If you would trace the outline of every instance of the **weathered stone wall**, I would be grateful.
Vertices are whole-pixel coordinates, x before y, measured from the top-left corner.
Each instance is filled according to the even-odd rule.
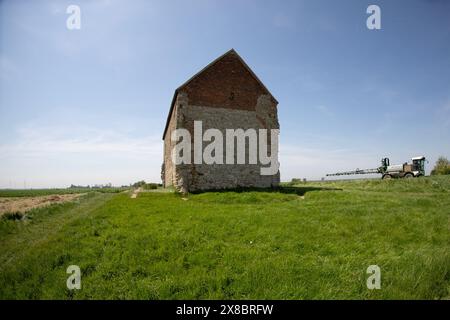
[[[187,98],[185,94],[182,93],[177,95],[174,107],[169,121],[168,128],[164,137],[164,155],[162,172],[161,174],[164,186],[166,187],[171,186],[176,186],[176,174],[175,167],[173,163],[171,158],[172,154],[172,150],[175,145],[171,140],[171,136],[173,131],[177,128],[183,128],[183,119],[181,118],[178,110],[183,109],[187,104]]]
[[[175,184],[180,191],[192,191],[241,187],[269,187],[278,185],[280,180],[279,173],[271,176],[260,175],[261,164],[248,164],[248,145],[246,145],[246,164],[236,164],[236,153],[235,156],[235,164],[225,164],[226,150],[225,146],[226,138],[225,129],[236,129],[240,128],[246,130],[252,128],[256,130],[261,129],[279,129],[276,109],[276,105],[268,95],[261,95],[257,100],[255,111],[253,111],[204,106],[188,105],[182,107],[177,110],[178,127],[187,129],[190,131],[192,139],[191,156],[192,162],[194,158],[194,147],[193,143],[194,131],[194,121],[202,121],[203,129],[203,133],[209,128],[219,129],[223,135],[224,164],[215,164],[211,165],[203,164],[198,164],[180,165],[176,166],[176,180]],[[203,148],[211,142],[203,142]],[[270,139],[269,141],[268,150],[270,150]]]
[[[173,186],[174,169],[175,170],[173,163],[171,159],[171,152],[173,145],[170,138],[173,131],[176,127],[175,117],[177,108],[175,106],[171,115],[165,137],[164,138],[164,148],[163,165],[161,175],[164,187]]]

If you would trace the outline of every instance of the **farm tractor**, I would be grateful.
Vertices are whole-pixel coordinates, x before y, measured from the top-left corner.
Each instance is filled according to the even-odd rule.
[[[359,174],[382,174],[382,179],[403,178],[410,178],[417,177],[425,175],[425,161],[426,161],[424,156],[421,156],[412,158],[412,163],[409,164],[405,162],[404,164],[394,165],[390,165],[389,158],[383,158],[381,161],[381,166],[377,168],[369,169],[357,169],[354,171],[341,172],[330,174],[326,174],[326,176],[356,175]]]

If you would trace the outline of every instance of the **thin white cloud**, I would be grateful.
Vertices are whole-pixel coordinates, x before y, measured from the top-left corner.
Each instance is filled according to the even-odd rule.
[[[290,144],[284,145],[280,145],[280,166],[281,180],[288,181],[293,178],[304,178],[317,180],[322,178],[328,173],[333,173],[339,171],[345,171],[376,167],[380,164],[377,162],[378,156],[372,152],[366,152],[362,150],[357,151],[352,149],[328,148],[305,148]]]
[[[334,116],[334,114],[327,106],[323,105],[318,105],[320,106],[316,106],[316,110],[318,110],[321,114],[325,116],[330,117]]]
[[[450,128],[450,100],[449,100],[438,109],[437,112],[438,118],[443,122],[443,126],[446,128]]]
[[[282,28],[291,28],[295,27],[295,23],[293,19],[291,17],[284,13],[277,13],[273,18],[273,24],[275,27]]]
[[[22,183],[26,182],[28,187],[38,188],[43,187],[63,187],[73,184],[103,184],[111,182],[115,185],[127,184],[144,179],[148,181],[159,182],[162,159],[163,146],[160,134],[134,137],[128,133],[109,130],[102,130],[90,127],[66,127],[58,126],[41,128],[30,126],[19,128],[16,140],[1,142],[0,147],[0,160],[3,164],[0,168],[0,187],[23,187]]]
[[[16,76],[20,73],[19,70],[18,66],[11,60],[4,55],[0,55],[0,79],[6,81],[10,80],[11,78]]]
[[[24,32],[34,41],[38,41],[43,46],[52,48],[69,58],[73,58],[82,55],[88,55],[92,58],[96,58],[101,63],[114,65],[119,62],[128,61],[134,58],[133,50],[128,47],[132,45],[139,45],[139,41],[135,43],[130,42],[125,44],[116,41],[118,33],[122,31],[137,16],[145,14],[149,16],[154,13],[153,6],[146,1],[133,1],[133,6],[124,1],[102,0],[86,1],[78,3],[81,13],[81,28],[77,30],[67,30],[66,21],[69,15],[65,12],[70,3],[59,1],[48,2],[46,6],[34,16],[28,16],[28,11],[23,11],[21,16],[14,21],[14,25]],[[45,13],[52,16],[46,23],[41,23],[42,17]],[[148,10],[149,6],[153,10]]]
[[[0,158],[11,157],[46,157],[49,155],[60,155],[66,153],[70,153],[87,154],[85,155],[103,153],[116,154],[129,157],[138,156],[150,156],[161,155],[162,142],[159,135],[134,138],[127,135],[112,131],[93,128],[80,127],[74,128],[52,127],[43,128],[23,127],[18,130],[18,140],[14,143],[7,142],[0,145]]]

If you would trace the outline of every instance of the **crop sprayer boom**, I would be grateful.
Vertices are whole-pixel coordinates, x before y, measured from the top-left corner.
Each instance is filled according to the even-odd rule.
[[[382,179],[401,178],[410,178],[417,177],[425,175],[425,161],[426,161],[424,156],[412,158],[412,163],[406,163],[398,165],[390,165],[389,158],[383,158],[381,161],[381,166],[377,168],[369,169],[357,169],[353,171],[339,172],[325,175],[328,176],[357,175],[360,174],[382,174]]]

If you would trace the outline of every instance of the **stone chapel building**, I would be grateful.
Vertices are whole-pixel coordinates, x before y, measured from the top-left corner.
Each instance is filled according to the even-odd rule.
[[[257,164],[236,164],[216,164],[195,164],[193,160],[190,164],[175,164],[172,160],[173,147],[178,143],[171,139],[172,133],[175,129],[184,128],[190,132],[192,139],[192,155],[194,151],[194,121],[202,121],[203,133],[209,128],[214,128],[223,132],[224,138],[226,129],[268,129],[269,140],[267,149],[270,155],[270,129],[279,129],[277,110],[278,102],[238,54],[235,50],[231,49],[208,65],[182,85],[175,90],[163,134],[164,148],[164,156],[161,175],[164,187],[173,186],[182,192],[243,187],[259,187],[264,188],[278,186],[280,179],[279,171],[272,175],[261,175],[260,168],[264,166],[258,160]],[[209,142],[202,141],[203,149]],[[246,160],[248,157],[248,150],[246,146]]]

